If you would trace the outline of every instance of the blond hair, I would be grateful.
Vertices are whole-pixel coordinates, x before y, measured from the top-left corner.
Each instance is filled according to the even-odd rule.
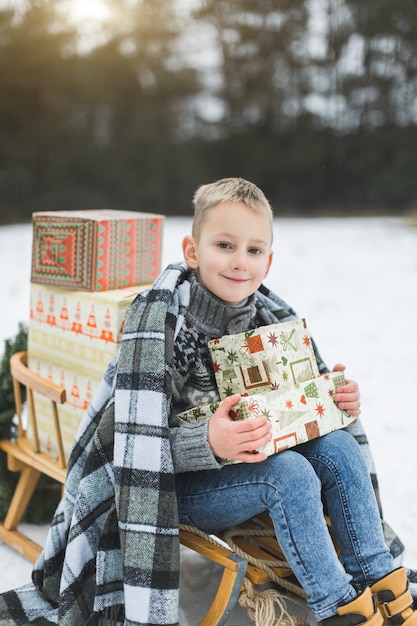
[[[269,216],[271,227],[271,239],[272,237],[272,230],[273,212],[270,204],[262,191],[254,184],[242,178],[224,178],[212,183],[206,184],[199,187],[195,193],[193,198],[194,212],[194,216],[192,228],[192,235],[197,241],[201,233],[201,229],[204,222],[211,209],[221,204],[236,202],[242,202],[250,209],[257,213]]]

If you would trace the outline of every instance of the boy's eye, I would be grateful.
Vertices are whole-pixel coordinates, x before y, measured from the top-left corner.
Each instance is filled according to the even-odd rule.
[[[230,244],[229,244],[226,242],[219,242],[218,241],[217,246],[223,249],[227,249],[230,248]]]
[[[262,252],[260,248],[253,247],[255,248],[250,248],[249,251],[250,254],[261,254],[261,252]]]

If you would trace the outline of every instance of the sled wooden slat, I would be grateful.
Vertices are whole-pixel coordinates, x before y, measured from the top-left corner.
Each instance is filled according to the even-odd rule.
[[[41,475],[44,474],[64,485],[66,474],[66,465],[59,420],[58,406],[66,402],[66,393],[65,388],[50,381],[29,370],[27,366],[27,352],[18,352],[11,357],[10,366],[13,382],[16,412],[18,419],[18,435],[16,441],[6,439],[0,440],[0,447],[7,455],[9,471],[20,471],[20,476],[4,521],[0,525],[0,540],[8,545],[32,562],[36,561],[41,551],[42,547],[17,529],[35,490]],[[34,398],[35,393],[42,395],[51,401],[53,416],[50,432],[54,434],[59,457],[54,457],[41,450],[38,434],[37,419]],[[31,435],[28,439],[28,431],[23,422],[23,412],[22,391],[25,387],[28,413],[28,425]]]

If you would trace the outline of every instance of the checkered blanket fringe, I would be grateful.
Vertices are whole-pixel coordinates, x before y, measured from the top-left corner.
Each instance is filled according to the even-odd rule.
[[[0,594],[0,623],[4,626],[51,626],[169,626],[178,624],[179,548],[178,517],[175,493],[174,474],[168,435],[168,419],[171,396],[171,363],[176,332],[181,326],[189,300],[189,285],[186,266],[170,265],[156,281],[152,289],[137,296],[127,316],[120,350],[109,366],[101,384],[79,428],[69,461],[65,492],[52,521],[44,550],[34,567],[31,584]],[[257,295],[258,316],[266,324],[294,319],[294,311],[262,285]],[[365,433],[359,420],[351,432],[362,446],[379,502],[377,478]],[[384,523],[387,541],[396,557],[401,557],[403,546],[393,531]],[[317,352],[320,372],[326,371],[326,367]]]

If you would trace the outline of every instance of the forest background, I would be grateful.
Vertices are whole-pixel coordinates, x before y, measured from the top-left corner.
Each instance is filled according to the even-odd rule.
[[[124,0],[102,0],[102,20],[75,22],[66,16],[72,1],[63,0],[2,1],[0,7],[0,224],[29,222],[34,211],[95,208],[127,209],[175,215],[190,215],[192,194],[198,185],[224,176],[243,176],[261,185],[279,216],[403,214],[417,210],[417,2],[413,0]]]

